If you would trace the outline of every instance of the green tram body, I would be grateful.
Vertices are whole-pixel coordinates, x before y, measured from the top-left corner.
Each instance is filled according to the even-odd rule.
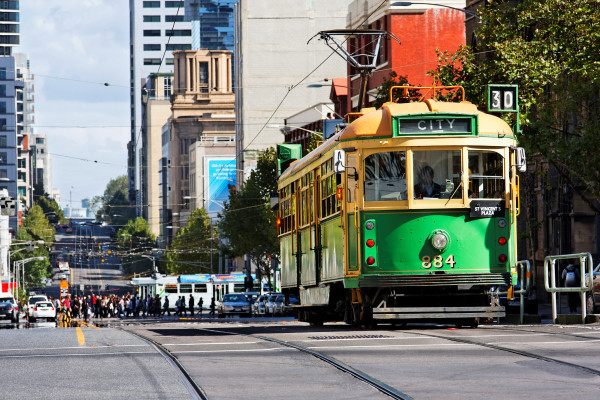
[[[427,100],[420,102],[399,104],[387,103],[380,110],[367,112],[302,159],[294,161],[279,178],[279,234],[281,250],[281,285],[285,294],[299,296],[298,318],[315,324],[336,320],[364,324],[385,320],[402,322],[427,319],[449,319],[457,323],[476,326],[479,318],[504,316],[504,308],[500,307],[491,288],[516,283],[516,216],[518,212],[518,181],[515,168],[515,138],[509,126],[499,118],[481,112],[470,102],[454,103]],[[434,191],[418,196],[417,178],[427,182],[426,166],[431,163],[441,194],[428,198]],[[333,173],[334,150],[344,150],[345,174]],[[440,249],[435,248],[431,239],[437,234],[447,237],[447,244]]]

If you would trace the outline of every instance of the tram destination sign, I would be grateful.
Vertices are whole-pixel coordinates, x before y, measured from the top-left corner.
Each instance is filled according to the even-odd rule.
[[[470,213],[470,217],[475,218],[484,218],[501,217],[505,217],[505,207],[504,200],[472,200],[470,204],[471,206]]]
[[[469,116],[443,115],[436,115],[433,119],[430,114],[426,116],[412,116],[408,117],[394,116],[394,125],[393,123],[394,136],[417,135],[473,135],[476,130],[476,118]]]

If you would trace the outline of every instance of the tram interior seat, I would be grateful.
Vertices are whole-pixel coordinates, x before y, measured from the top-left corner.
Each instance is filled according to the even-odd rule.
[[[365,182],[365,201],[382,201],[407,200],[407,184],[406,179],[399,179],[389,179],[369,180]]]

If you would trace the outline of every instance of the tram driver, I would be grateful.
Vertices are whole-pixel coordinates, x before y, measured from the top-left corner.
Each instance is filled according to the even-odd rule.
[[[419,169],[418,174],[418,183],[414,187],[414,193],[415,199],[432,198],[440,198],[441,191],[441,187],[438,183],[434,182],[434,171],[429,165],[425,164]]]

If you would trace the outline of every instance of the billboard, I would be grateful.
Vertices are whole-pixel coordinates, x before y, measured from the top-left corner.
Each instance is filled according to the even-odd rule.
[[[235,156],[228,156],[226,157],[205,157],[205,172],[207,172],[207,178],[205,182],[204,200],[205,208],[208,213],[215,213],[223,211],[223,203],[229,199],[229,188],[236,185],[236,163]]]

